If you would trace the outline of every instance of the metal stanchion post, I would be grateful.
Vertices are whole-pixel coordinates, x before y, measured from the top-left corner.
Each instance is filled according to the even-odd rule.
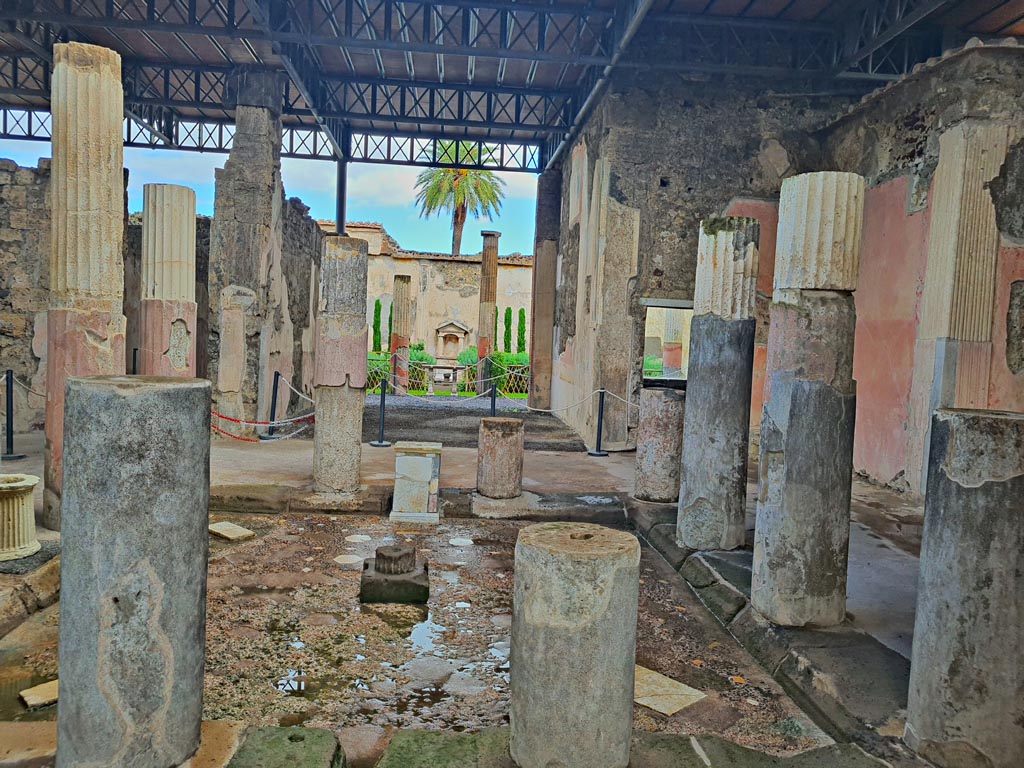
[[[486,372],[487,378],[491,380],[490,399],[490,416],[493,417],[496,415],[496,407],[497,381],[493,373],[493,361],[489,358],[487,359]]]
[[[132,375],[137,375],[138,371],[138,348],[133,348],[132,363]]]
[[[382,378],[379,385],[380,389],[379,416],[378,440],[368,442],[371,447],[389,447],[391,443],[385,440],[385,419],[387,380],[387,374]]]
[[[14,374],[12,369],[7,369],[5,377],[6,392],[5,393],[6,417],[6,441],[5,450],[2,458],[5,460],[15,460],[24,458],[24,454],[15,454],[14,449]]]
[[[270,408],[270,414],[269,421],[275,422],[277,415],[277,407],[280,381],[281,375],[279,371],[275,371],[272,386],[272,398]],[[274,436],[275,428],[272,423],[268,428],[267,432],[267,436]]]
[[[608,456],[608,453],[602,449],[603,423],[604,418],[605,396],[605,389],[599,389],[599,402],[597,428],[596,447],[592,450],[588,450],[588,455],[595,457],[603,457]]]

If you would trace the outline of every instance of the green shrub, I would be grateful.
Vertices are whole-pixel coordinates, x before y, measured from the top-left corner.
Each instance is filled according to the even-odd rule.
[[[467,365],[476,364],[478,361],[478,350],[476,346],[470,346],[458,354],[457,361],[460,365]]]
[[[520,308],[518,314],[517,332],[516,353],[523,353],[527,352],[526,328],[527,328],[526,312],[525,308]]]
[[[650,355],[644,356],[643,367],[643,376],[659,376],[663,374],[663,361],[661,357]]]
[[[393,330],[393,304],[389,307],[388,322],[388,350],[391,351],[391,347]]]
[[[374,305],[372,332],[372,351],[378,354],[381,350],[381,319],[382,305],[380,299],[376,299]]]
[[[436,358],[428,353],[424,351],[424,343],[421,342],[410,346],[409,359],[410,363],[409,370],[409,388],[417,390],[426,390],[428,387],[429,371],[421,366],[436,364]]]

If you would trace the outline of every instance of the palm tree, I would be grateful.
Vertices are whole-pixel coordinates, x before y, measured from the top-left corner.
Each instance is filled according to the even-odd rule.
[[[490,220],[493,214],[499,214],[504,195],[505,182],[492,171],[445,168],[434,168],[420,172],[415,185],[417,190],[416,201],[424,218],[443,212],[452,214],[452,255],[460,255],[462,233],[468,215],[472,214],[476,219],[485,216]],[[442,157],[459,155],[464,161],[475,162],[479,154],[476,144],[462,142],[457,148],[454,142],[445,142],[439,149]]]

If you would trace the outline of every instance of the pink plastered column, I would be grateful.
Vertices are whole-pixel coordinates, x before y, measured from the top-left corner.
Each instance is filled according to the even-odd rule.
[[[395,354],[395,386],[398,394],[405,394],[409,386],[409,369],[411,325],[411,276],[399,275],[394,277],[392,305],[393,309],[392,324],[392,334],[389,344],[391,353]]]
[[[65,386],[69,377],[124,374],[126,321],[123,312],[123,261],[122,254],[124,207],[123,147],[122,133],[123,103],[120,57],[115,52],[98,46],[73,43],[54,45],[51,105],[52,120],[51,223],[50,300],[47,321],[47,360],[46,453],[44,507],[40,522],[51,529],[60,530],[63,469],[64,403]]]
[[[477,380],[477,391],[481,393],[486,392],[492,383],[484,381],[487,373],[485,358],[495,351],[494,334],[496,315],[497,278],[498,268],[498,243],[501,233],[492,231],[482,231],[483,243],[479,300],[479,312],[477,332],[478,363]]]

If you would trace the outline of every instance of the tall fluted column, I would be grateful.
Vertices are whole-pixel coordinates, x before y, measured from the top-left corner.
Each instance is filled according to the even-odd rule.
[[[530,328],[530,381],[529,404],[532,408],[551,408],[551,381],[554,352],[553,340],[555,299],[557,280],[556,272],[559,235],[560,231],[562,175],[560,168],[552,168],[542,173],[538,180],[536,210]]]
[[[840,623],[845,615],[846,584],[856,385],[852,377],[856,313],[852,293],[857,285],[865,181],[855,174],[827,172],[801,175],[786,180],[782,185],[773,298],[771,306],[764,408],[761,429],[758,497],[753,566],[752,604],[775,624],[828,626]]]
[[[756,220],[745,218],[715,218],[701,222],[694,294],[694,316],[691,324],[686,423],[683,441],[676,539],[683,546],[695,549],[733,549],[744,544],[750,406],[756,319],[754,319],[760,226]]]
[[[50,265],[50,300],[47,321],[47,361],[46,452],[44,509],[41,522],[49,528],[60,529],[65,385],[68,377],[124,373],[126,321],[123,312],[123,253],[124,199],[121,62],[118,53],[98,46],[70,43],[55,45],[51,94],[52,138],[51,194],[52,206],[52,247]]]
[[[494,332],[496,317],[497,278],[498,268],[498,240],[501,233],[492,231],[482,231],[483,241],[479,302],[479,312],[477,333],[478,365],[477,377],[478,381],[477,391],[481,393],[487,391],[491,383],[483,381],[487,376],[484,359],[495,350]]]
[[[320,310],[318,315],[314,381],[315,414],[316,420],[314,442],[314,490],[319,493],[338,494],[355,494],[360,488],[361,437],[367,375],[367,328],[365,308],[367,285],[368,248],[366,240],[337,235],[327,236],[321,269]]]
[[[398,394],[405,394],[409,386],[409,351],[411,331],[411,277],[406,275],[398,275],[394,277],[392,305],[393,309],[391,337],[389,343],[390,352],[395,355],[395,362],[396,390]]]
[[[194,377],[196,368],[196,337],[197,305],[195,299],[195,282],[196,200],[194,191],[184,186],[161,184],[146,184],[144,190],[142,261],[141,344],[139,355],[139,373],[145,375]]]

